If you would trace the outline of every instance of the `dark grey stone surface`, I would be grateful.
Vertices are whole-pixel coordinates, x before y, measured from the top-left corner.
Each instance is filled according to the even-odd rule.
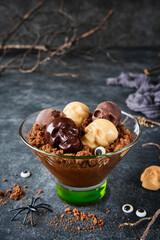
[[[55,214],[60,218],[66,204],[61,201],[57,195],[53,176],[48,171],[42,164],[21,141],[18,132],[19,126],[23,119],[33,112],[56,105],[66,104],[69,102],[77,100],[87,104],[92,103],[97,104],[104,100],[110,100],[118,103],[124,111],[131,112],[125,104],[125,100],[129,93],[133,92],[133,89],[105,85],[105,81],[106,77],[117,76],[121,71],[128,72],[135,72],[133,68],[126,67],[112,63],[107,59],[105,51],[92,56],[92,61],[70,55],[59,62],[52,62],[48,67],[49,70],[60,72],[72,72],[89,76],[94,80],[90,81],[83,78],[57,78],[44,75],[39,73],[27,74],[21,74],[15,71],[6,71],[0,77],[0,151],[1,155],[0,160],[0,189],[4,191],[15,183],[22,186],[27,184],[29,192],[26,191],[26,195],[29,199],[25,203],[29,201],[32,193],[35,197],[37,189],[42,189],[41,199],[52,205],[53,212],[46,215],[47,219],[51,220]],[[160,208],[160,198],[159,191],[149,191],[142,188],[139,178],[144,169],[151,165],[159,165],[159,155],[158,148],[154,147],[141,148],[141,143],[152,142],[159,143],[160,138],[159,127],[149,128],[143,127],[141,137],[139,141],[108,177],[108,183],[107,192],[103,199],[97,203],[87,207],[78,207],[78,209],[95,214],[105,220],[105,224],[100,232],[98,226],[95,231],[89,232],[75,230],[76,235],[62,227],[51,226],[45,221],[44,216],[41,217],[36,226],[27,228],[21,224],[24,215],[19,215],[16,222],[9,222],[14,213],[9,212],[12,204],[14,208],[21,205],[22,200],[16,201],[9,199],[7,205],[0,205],[0,239],[10,240],[25,239],[56,239],[60,240],[79,239],[92,239],[94,235],[96,240],[104,239],[123,240],[129,240],[140,239],[148,222],[141,223],[138,227],[118,229],[117,226],[129,218],[131,222],[138,220],[134,212],[126,216],[121,209],[122,205],[126,203],[133,204],[135,210],[140,207],[146,209],[148,216],[152,216],[157,209]],[[160,49],[128,49],[116,50],[112,49],[112,54],[123,61],[131,62],[139,67],[145,68],[158,63],[157,53]],[[160,234],[159,227],[160,219],[158,218],[156,222],[151,228],[147,240],[156,240],[160,239]],[[20,172],[27,169],[32,173],[31,177],[24,179],[20,177]],[[110,211],[110,215],[106,214],[107,207]],[[3,182],[3,178],[7,178],[7,182]],[[13,176],[16,172],[19,176]],[[125,220],[121,220],[124,215]],[[117,212],[118,216],[114,216]]]
[[[107,14],[110,9],[113,9],[114,15],[110,21],[106,24],[106,28],[100,33],[94,35],[82,42],[81,44],[86,46],[86,43],[91,46],[97,46],[97,42],[103,46],[156,46],[160,46],[159,42],[160,36],[160,22],[159,20],[160,0],[125,0],[121,1],[115,0],[84,0],[86,1],[78,0],[67,0],[63,1],[55,0],[56,1],[47,0],[44,7],[37,12],[45,11],[43,15],[37,14],[34,20],[30,20],[25,23],[25,27],[21,27],[13,37],[12,36],[10,43],[14,39],[13,43],[16,43],[16,36],[21,36],[19,43],[25,43],[34,42],[33,38],[37,33],[45,31],[45,26],[49,27],[54,25],[60,23],[60,28],[57,30],[69,31],[68,28],[63,29],[64,18],[56,15],[54,11],[59,8],[61,2],[63,2],[63,9],[68,13],[76,17],[78,26],[78,35],[83,32],[88,30],[100,22]],[[17,21],[30,9],[41,1],[37,0],[22,1],[20,0],[11,1],[13,0],[0,0],[0,15],[1,27],[0,38],[2,38],[9,29],[14,26]],[[54,45],[59,44],[59,42],[52,41]],[[24,41],[22,41],[24,35],[27,31]],[[64,35],[62,35],[64,41]]]

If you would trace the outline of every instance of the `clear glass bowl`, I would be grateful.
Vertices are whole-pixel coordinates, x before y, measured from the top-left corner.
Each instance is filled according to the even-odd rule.
[[[121,123],[124,123],[125,129],[129,129],[131,133],[132,140],[130,144],[123,148],[117,151],[101,155],[85,156],[79,156],[59,155],[43,151],[29,144],[28,134],[32,129],[36,119],[40,111],[31,115],[24,120],[20,126],[19,133],[22,140],[29,148],[39,159],[48,170],[52,173],[55,178],[58,196],[64,201],[70,204],[77,205],[85,205],[90,204],[96,202],[103,197],[106,191],[107,177],[109,174],[116,166],[124,156],[133,146],[138,140],[140,136],[141,132],[140,126],[137,120],[131,115],[123,111],[122,110],[122,114]],[[54,109],[62,111],[65,106],[51,107]],[[90,110],[92,113],[97,106],[90,106]]]

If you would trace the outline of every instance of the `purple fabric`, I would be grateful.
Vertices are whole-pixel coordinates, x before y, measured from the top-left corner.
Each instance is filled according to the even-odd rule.
[[[131,74],[121,73],[118,77],[114,78],[107,78],[106,80],[106,84],[109,85],[119,85],[127,87],[135,88],[137,89],[135,93],[129,95],[126,101],[127,106],[132,110],[137,112],[141,112],[149,118],[160,118],[160,75],[157,80],[157,84],[154,84],[148,76],[144,74]]]

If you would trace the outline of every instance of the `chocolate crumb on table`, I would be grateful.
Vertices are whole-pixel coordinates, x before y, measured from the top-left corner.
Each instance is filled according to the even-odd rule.
[[[1,198],[0,197],[0,202],[2,205],[6,205],[7,203],[7,201],[5,201]]]
[[[0,190],[0,197],[1,199],[4,195],[3,191]]]
[[[10,198],[14,200],[17,200],[24,196],[24,192],[22,188],[18,185],[16,185],[13,189],[12,194],[11,192]]]
[[[44,192],[40,189],[37,191],[37,195],[39,195]]]
[[[106,214],[109,214],[110,212],[110,210],[108,210],[107,209]]]
[[[8,204],[7,203],[7,201],[4,201],[3,198],[9,198],[13,200],[17,200],[23,197],[24,196],[24,192],[22,187],[16,184],[14,184],[12,188],[14,190],[8,189],[7,190],[4,194],[4,192],[0,190],[0,203],[4,205]]]

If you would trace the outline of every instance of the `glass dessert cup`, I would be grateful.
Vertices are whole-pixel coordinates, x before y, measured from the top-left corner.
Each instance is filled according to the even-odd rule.
[[[99,200],[105,195],[106,191],[107,182],[107,178],[109,174],[117,165],[120,161],[125,155],[137,142],[141,134],[141,130],[138,121],[131,115],[123,111],[122,112],[121,124],[123,122],[125,129],[130,129],[132,140],[130,144],[123,148],[117,151],[101,155],[85,156],[72,156],[68,154],[63,155],[59,155],[43,151],[29,144],[28,133],[31,131],[37,117],[40,112],[36,112],[25,119],[20,126],[19,133],[22,140],[29,148],[39,159],[48,170],[52,173],[55,178],[57,193],[60,198],[65,202],[75,205],[86,205],[97,202]],[[63,110],[64,106],[58,107],[53,107],[53,109],[61,111]],[[90,111],[93,112],[96,106],[90,106]]]

